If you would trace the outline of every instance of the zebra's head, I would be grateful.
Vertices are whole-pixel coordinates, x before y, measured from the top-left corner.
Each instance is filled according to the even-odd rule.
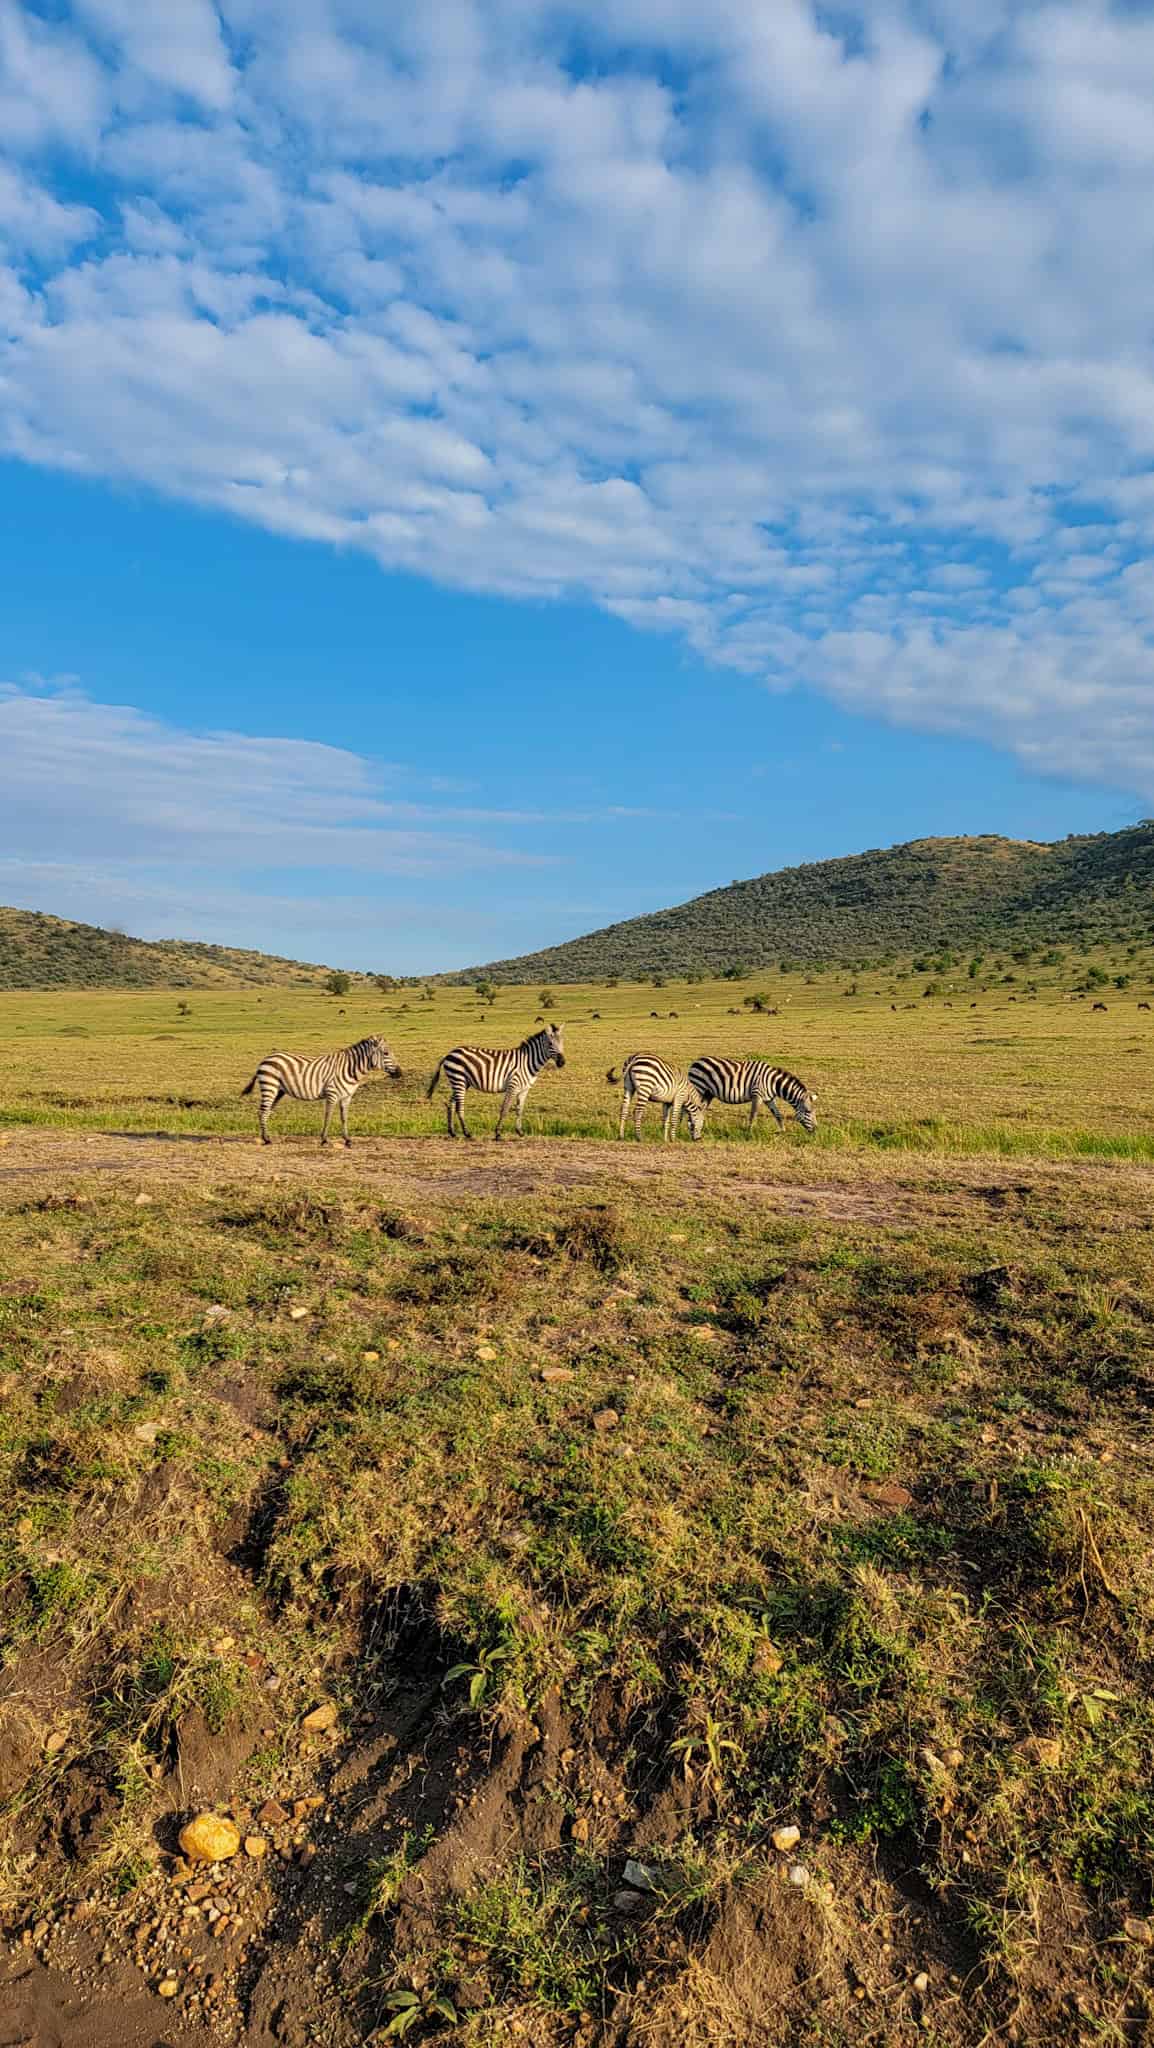
[[[369,1054],[368,1063],[369,1070],[382,1070],[392,1078],[400,1078],[402,1070],[386,1041],[377,1035],[366,1041]]]
[[[565,1064],[563,1040],[564,1024],[546,1024],[537,1037],[548,1041],[550,1050],[546,1058],[552,1060],[560,1070]]]
[[[706,1102],[696,1088],[691,1086],[682,1105],[681,1115],[688,1121],[693,1142],[700,1140],[703,1133],[707,1106]]]
[[[812,1133],[816,1127],[816,1115],[814,1107],[816,1095],[811,1091],[803,1087],[793,1104],[796,1117],[808,1133]]]

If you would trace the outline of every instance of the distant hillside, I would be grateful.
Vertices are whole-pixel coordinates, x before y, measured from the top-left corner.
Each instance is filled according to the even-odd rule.
[[[682,905],[617,924],[542,951],[468,970],[459,980],[483,975],[501,982],[598,981],[613,975],[638,978],[656,973],[721,972],[739,963],[755,969],[777,962],[849,964],[943,948],[1059,943],[1080,945],[1154,936],[1154,820],[1118,832],[1043,844],[992,837],[929,839],[783,870],[717,889]]]
[[[309,985],[325,972],[323,968],[259,953],[191,942],[169,941],[147,942],[105,929],[63,920],[43,913],[0,907],[0,990],[60,987],[112,988],[170,988],[255,985]]]

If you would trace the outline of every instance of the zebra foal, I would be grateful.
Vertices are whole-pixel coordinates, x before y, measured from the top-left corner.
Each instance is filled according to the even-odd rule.
[[[447,1111],[448,1135],[455,1138],[454,1115],[466,1140],[472,1136],[465,1123],[462,1106],[466,1091],[471,1087],[488,1094],[501,1094],[503,1098],[494,1138],[500,1140],[507,1112],[515,1107],[517,1136],[523,1135],[522,1120],[525,1099],[540,1070],[551,1062],[561,1069],[565,1064],[563,1041],[564,1026],[549,1024],[514,1048],[500,1049],[460,1046],[445,1054],[428,1084],[427,1098],[431,1099],[443,1074],[450,1090]]]
[[[641,1140],[643,1111],[651,1100],[664,1107],[662,1142],[676,1138],[683,1113],[689,1120],[693,1140],[701,1138],[706,1105],[696,1087],[684,1072],[656,1055],[639,1053],[626,1058],[621,1074],[611,1067],[606,1077],[611,1084],[624,1083],[618,1133],[619,1139],[624,1139],[627,1116],[632,1103],[637,1140]]]
[[[397,1079],[402,1070],[384,1039],[371,1035],[338,1051],[314,1057],[274,1053],[263,1059],[242,1094],[247,1095],[259,1088],[259,1116],[261,1139],[265,1145],[272,1143],[268,1128],[269,1115],[281,1096],[308,1102],[324,1100],[324,1112],[321,1143],[326,1146],[334,1104],[338,1107],[345,1146],[351,1145],[348,1127],[348,1105],[369,1073],[380,1070]]]
[[[707,1106],[713,1100],[729,1105],[751,1104],[748,1131],[752,1133],[761,1105],[767,1104],[779,1127],[785,1128],[778,1102],[789,1104],[805,1131],[813,1132],[816,1121],[813,1105],[817,1097],[795,1076],[763,1060],[706,1056],[692,1062],[689,1071],[689,1079]]]

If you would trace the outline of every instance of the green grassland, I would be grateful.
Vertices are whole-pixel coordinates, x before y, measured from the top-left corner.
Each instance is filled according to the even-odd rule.
[[[166,2009],[184,2044],[424,2042],[625,2048],[896,2048],[1138,2041],[1148,2027],[1154,1864],[1154,1510],[1148,1453],[1154,1373],[1148,1173],[1125,1163],[1055,1166],[1001,1180],[911,1159],[900,1204],[879,1155],[860,1163],[861,1215],[771,1214],[738,1182],[639,1202],[607,1172],[598,1195],[476,1200],[431,1182],[400,1203],[354,1181],[359,1155],[294,1187],[231,1182],[220,1152],[192,1188],[95,1185],[53,1174],[4,1188],[0,1438],[2,1916],[43,1999],[75,1975],[151,2041]],[[207,1800],[269,1843],[197,1885],[175,1852],[179,1821]],[[250,1043],[239,1012],[204,1055]],[[336,1708],[327,1734],[301,1733],[318,1701]]]
[[[501,989],[490,1006],[467,988],[381,992],[359,984],[339,1001],[317,989],[199,990],[188,994],[103,991],[0,994],[0,1121],[75,1128],[237,1134],[255,1129],[254,1099],[240,1096],[262,1053],[275,1049],[314,1052],[378,1031],[388,1038],[404,1067],[403,1081],[368,1083],[352,1108],[352,1129],[361,1139],[431,1133],[444,1127],[444,1091],[427,1103],[425,1087],[440,1056],[456,1043],[515,1044],[543,1014],[566,1023],[567,1067],[543,1073],[529,1099],[526,1130],[540,1136],[605,1136],[615,1127],[618,1098],[604,1074],[632,1050],[653,1050],[684,1064],[703,1051],[763,1054],[797,1073],[818,1093],[817,1148],[890,1148],[1029,1155],[1154,1157],[1150,1016],[1137,1008],[1154,986],[1150,957],[1117,950],[1046,968],[993,963],[971,982],[963,969],[820,974],[760,974],[748,979],[558,987],[545,1013],[537,990]],[[287,1138],[318,1131],[319,1110],[281,1103],[273,1127]],[[706,1142],[744,1141],[744,1112],[713,1110]],[[478,1133],[493,1129],[496,1101],[471,1096],[467,1114]],[[1106,985],[1076,996],[1089,967]],[[753,1013],[744,999],[760,996],[778,1015]],[[780,1143],[769,1118],[754,1143]]]
[[[1137,2043],[1154,2022],[1154,1494],[1150,1458],[1154,1387],[1150,958],[1133,940],[1067,959],[712,980],[520,990],[282,989],[6,994],[0,1007],[0,2039],[258,2048],[359,2048],[399,2040],[474,2048],[946,2048]],[[819,1132],[744,1132],[744,1112],[714,1112],[703,1145],[619,1145],[607,1066],[646,1046],[684,1061],[708,1049],[765,1053],[817,1089]],[[566,1022],[568,1064],[536,1084],[523,1146],[449,1145],[427,1078],[454,1042],[514,1043],[543,1015]],[[279,1148],[262,1153],[245,1084],[264,1051],[338,1046],[372,1030],[390,1038],[406,1078],[368,1083],[352,1108],[353,1152],[318,1152],[319,1109],[281,1105]],[[178,1854],[180,1824],[208,1805],[264,1846],[204,1874]],[[497,1103],[468,1099],[477,1132],[492,1131]],[[197,1143],[119,1143],[156,1131]]]

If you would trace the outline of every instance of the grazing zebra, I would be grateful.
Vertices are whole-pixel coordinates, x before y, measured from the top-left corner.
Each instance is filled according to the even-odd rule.
[[[259,1118],[262,1143],[271,1144],[268,1126],[270,1112],[282,1095],[301,1101],[323,1101],[325,1106],[321,1142],[327,1144],[333,1105],[338,1105],[345,1146],[351,1145],[348,1129],[348,1104],[370,1072],[382,1070],[392,1077],[400,1077],[401,1069],[385,1040],[371,1035],[339,1051],[312,1057],[289,1054],[272,1054],[263,1060],[242,1093],[246,1095],[259,1087]]]
[[[764,1060],[707,1056],[692,1062],[688,1079],[695,1087],[706,1105],[713,1099],[731,1105],[751,1103],[748,1130],[752,1133],[761,1104],[767,1103],[780,1128],[785,1126],[778,1105],[779,1100],[788,1103],[805,1129],[812,1133],[816,1123],[813,1105],[816,1097],[798,1078]]]
[[[683,1114],[688,1118],[693,1139],[701,1138],[706,1104],[684,1071],[655,1055],[638,1053],[628,1056],[620,1074],[612,1067],[605,1078],[612,1084],[623,1082],[623,1095],[619,1123],[619,1138],[624,1138],[626,1121],[631,1102],[634,1106],[636,1137],[641,1140],[643,1108],[652,1100],[664,1106],[663,1142],[676,1137]]]
[[[444,1056],[430,1080],[426,1097],[432,1098],[442,1073],[449,1085],[448,1136],[455,1137],[454,1115],[466,1140],[472,1137],[464,1121],[462,1105],[466,1090],[471,1087],[490,1094],[502,1093],[503,1099],[494,1137],[500,1141],[506,1116],[512,1106],[516,1111],[516,1134],[522,1136],[522,1116],[526,1095],[541,1069],[553,1061],[559,1069],[564,1067],[563,1024],[549,1024],[513,1049],[457,1047]]]

